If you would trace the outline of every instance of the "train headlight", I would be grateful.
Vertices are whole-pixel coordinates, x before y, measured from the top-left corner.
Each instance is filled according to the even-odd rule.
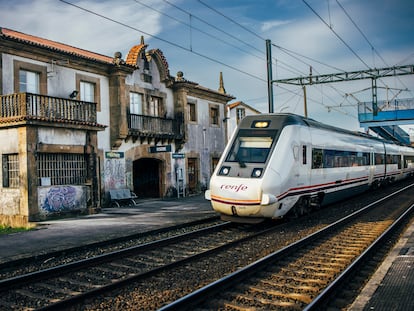
[[[221,167],[221,168],[219,172],[219,175],[226,176],[228,175],[230,171],[230,167],[226,166],[225,166]]]
[[[252,178],[258,178],[262,177],[263,169],[264,168],[254,168],[251,175]]]

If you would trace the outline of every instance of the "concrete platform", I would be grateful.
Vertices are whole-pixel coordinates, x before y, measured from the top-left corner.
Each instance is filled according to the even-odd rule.
[[[414,222],[412,222],[399,241],[390,253],[374,275],[367,284],[359,296],[348,310],[353,311],[358,311],[362,310],[367,311],[371,310],[376,311],[403,311],[414,310],[414,300],[413,296],[414,292]]]
[[[5,235],[0,235],[0,263],[21,258],[29,257],[35,254],[41,254],[114,238],[147,231],[217,215],[211,207],[210,202],[204,199],[204,195],[165,200],[161,199],[142,200],[136,207],[114,208],[103,209],[99,214],[54,220],[38,222],[36,229],[28,231]]]

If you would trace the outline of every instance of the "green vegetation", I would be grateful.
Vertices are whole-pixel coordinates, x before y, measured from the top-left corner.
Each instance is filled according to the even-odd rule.
[[[31,228],[14,228],[10,227],[0,226],[0,235],[13,233],[20,232],[24,231],[31,230]]]

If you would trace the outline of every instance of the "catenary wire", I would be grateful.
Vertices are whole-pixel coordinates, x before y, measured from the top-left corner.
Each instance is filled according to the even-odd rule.
[[[236,71],[256,79],[267,83],[267,80],[264,79],[253,74],[247,72],[218,60],[185,47],[155,35],[149,33],[137,28],[116,20],[101,14],[72,3],[65,0],[58,0],[66,4],[74,7],[107,20],[135,31],[142,33],[148,36],[183,50],[189,52],[206,59],[219,64]]]
[[[340,71],[345,71],[316,60],[305,56],[280,46],[272,43],[272,46],[274,46],[279,49],[286,54],[300,62],[310,67],[312,67],[311,65],[302,60],[297,57],[292,55],[293,54],[300,56],[313,61],[320,64],[334,69]],[[248,28],[242,25],[233,19],[212,7],[208,5],[204,2],[200,0],[197,0],[206,7],[240,27],[245,30],[254,35],[258,38],[262,40],[266,40],[264,38]],[[330,85],[330,88],[334,89],[339,95],[342,95],[336,88]],[[276,59],[277,63],[281,61]],[[319,72],[316,69],[315,72]],[[166,1],[168,0],[163,0]]]
[[[328,24],[326,22],[309,4],[306,0],[302,0],[309,9],[326,25],[334,34],[355,56],[369,69],[371,69],[369,65],[353,50],[351,46],[349,46],[341,36]]]
[[[379,53],[378,51],[373,45],[368,38],[357,24],[339,1],[340,0],[336,0],[336,1],[338,5],[347,17],[358,31],[368,44],[374,52],[381,60],[387,67],[391,67]],[[406,88],[408,89],[408,88],[405,84],[400,77],[397,76],[398,81]],[[384,86],[387,84],[381,80],[383,79],[379,79]]]
[[[109,17],[104,15],[85,8],[79,5],[69,2],[65,0],[59,0],[61,2],[74,7],[81,10],[112,22],[135,31],[142,33],[148,36],[171,45],[178,48],[194,54],[205,59],[209,60],[241,73],[266,83],[268,81],[257,76],[242,70],[211,57],[189,49],[180,45],[147,32],[132,26]],[[312,101],[325,107],[325,108],[329,108],[327,106],[316,101],[308,97],[309,101]],[[292,91],[284,87],[278,86],[288,92],[292,92]]]

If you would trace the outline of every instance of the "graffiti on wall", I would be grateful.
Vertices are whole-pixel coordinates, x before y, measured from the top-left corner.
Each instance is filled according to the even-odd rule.
[[[51,214],[56,213],[67,212],[77,210],[83,210],[87,208],[87,192],[86,187],[80,186],[54,186],[50,187],[46,187],[38,188],[40,213],[43,214]]]
[[[105,155],[104,176],[103,176],[105,187],[105,189],[116,189],[125,188],[125,182],[126,177],[125,174],[125,160],[123,152],[106,152]]]

